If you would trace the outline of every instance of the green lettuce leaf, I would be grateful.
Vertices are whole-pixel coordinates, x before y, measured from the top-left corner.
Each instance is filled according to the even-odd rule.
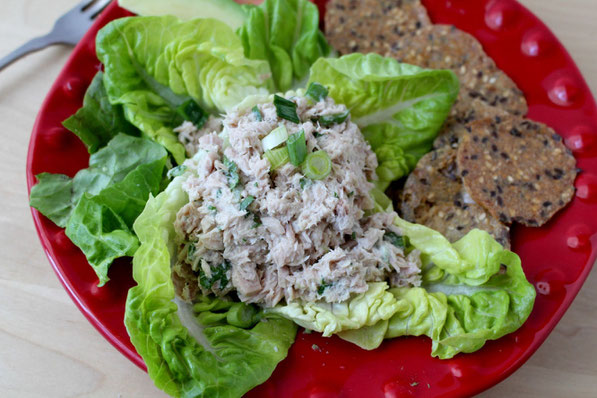
[[[173,15],[185,21],[197,18],[214,18],[220,20],[236,30],[243,24],[247,16],[244,10],[244,6],[232,0],[170,0],[166,1],[160,0],[118,0],[119,6],[141,16],[154,16]]]
[[[175,178],[164,192],[149,200],[144,211],[135,222],[134,227],[141,244],[133,259],[133,275],[138,285],[129,290],[125,313],[125,324],[133,344],[146,363],[149,375],[158,387],[174,397],[240,397],[252,388],[268,379],[278,363],[284,358],[295,337],[296,325],[273,314],[265,314],[256,307],[204,297],[193,306],[175,299],[175,292],[171,277],[171,259],[176,250],[174,224],[177,211],[189,200],[182,187],[184,176]]]
[[[241,42],[232,29],[222,22],[211,19],[200,19],[184,22],[173,16],[150,17],[119,18],[105,26],[97,35],[97,54],[105,66],[104,83],[111,103],[123,105],[126,119],[138,128],[147,136],[163,145],[173,156],[177,163],[183,163],[185,156],[184,147],[178,141],[173,129],[182,123],[182,117],[177,110],[191,99],[205,110],[216,112],[226,111],[250,95],[268,94],[268,88],[272,86],[271,73],[267,62],[245,58]]]
[[[302,86],[301,82],[305,80],[311,66],[318,58],[329,56],[331,49],[319,27],[319,13],[316,5],[307,0],[265,0],[260,6],[247,8],[248,18],[238,32],[243,44],[246,56],[251,59],[268,61],[272,72],[277,91],[284,92],[297,85]]]
[[[391,338],[408,335],[425,335],[432,339],[432,355],[444,359],[451,358],[460,352],[469,353],[480,349],[487,340],[495,340],[518,329],[526,320],[532,310],[536,293],[532,285],[526,280],[519,257],[514,253],[503,249],[486,231],[474,230],[451,246],[441,235],[431,229],[397,220],[396,224],[400,226],[412,245],[423,253],[424,268],[422,286],[418,288],[394,288],[389,290],[397,301],[399,310],[386,322],[380,322],[373,327],[339,334],[341,337],[366,349],[376,349],[382,338]]]
[[[326,337],[346,330],[359,329],[365,326],[371,326],[382,320],[387,320],[399,309],[399,305],[392,295],[388,291],[388,286],[386,282],[370,283],[367,292],[359,294],[350,300],[342,303],[310,302],[296,301],[275,307],[266,311],[277,314],[293,321],[304,328],[320,332]]]
[[[413,169],[419,159],[432,148],[432,143],[448,114],[457,96],[459,88],[458,79],[453,72],[445,70],[427,70],[411,65],[398,63],[396,60],[375,54],[362,54],[356,53],[337,58],[319,59],[312,66],[309,82],[318,82],[329,88],[329,95],[338,103],[345,104],[349,109],[353,120],[361,129],[365,137],[378,157],[379,166],[377,170],[380,189],[385,190],[390,182],[406,175]]]
[[[96,272],[101,286],[108,281],[107,270],[115,258],[132,255],[138,246],[137,240],[131,229],[134,221],[143,210],[150,194],[156,195],[161,189],[168,154],[163,147],[146,139],[120,134],[110,141],[108,145],[90,156],[89,168],[81,170],[72,179],[65,175],[43,173],[37,176],[38,182],[31,190],[30,204],[59,226],[66,227],[66,235],[81,249]]]
[[[89,153],[93,153],[106,145],[115,136],[119,133],[138,136],[139,132],[135,127],[126,120],[121,106],[112,105],[109,100],[103,82],[103,72],[99,71],[95,76],[87,90],[83,102],[83,106],[73,115],[63,122],[63,126],[79,137],[83,143],[87,146]]]

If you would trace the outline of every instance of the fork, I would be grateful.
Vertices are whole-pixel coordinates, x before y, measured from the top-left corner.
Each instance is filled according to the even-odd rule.
[[[91,26],[93,21],[110,2],[112,0],[82,0],[80,3],[59,18],[55,23],[51,32],[46,35],[32,39],[6,56],[0,59],[0,71],[17,60],[30,53],[37,51],[54,44],[65,44],[76,45]]]

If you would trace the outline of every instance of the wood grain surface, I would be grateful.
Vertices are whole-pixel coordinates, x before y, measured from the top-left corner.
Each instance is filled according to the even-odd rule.
[[[0,73],[0,371],[0,397],[83,397],[163,397],[146,375],[112,347],[86,320],[68,297],[51,268],[38,240],[29,210],[25,176],[25,162],[30,133],[38,110],[47,92],[71,51],[69,47],[57,46],[32,55]],[[574,303],[546,342],[522,368],[505,381],[481,395],[485,398],[506,397],[596,397],[597,392],[597,275],[594,271]],[[562,41],[578,64],[595,95],[597,88],[597,0],[520,0],[545,21]],[[0,0],[0,55],[7,53],[28,39],[47,31],[58,16],[75,4],[76,0]]]

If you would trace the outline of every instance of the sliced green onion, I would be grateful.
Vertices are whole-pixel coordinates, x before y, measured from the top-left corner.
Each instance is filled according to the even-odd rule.
[[[297,124],[301,122],[296,112],[297,106],[295,103],[280,96],[274,94],[274,101],[273,101],[278,117],[288,120]]]
[[[177,177],[181,175],[187,170],[187,166],[185,165],[180,165],[171,169],[167,172],[167,178],[170,179]]]
[[[309,86],[307,90],[305,95],[310,98],[316,102],[323,100],[328,96],[328,92],[327,88],[319,83],[315,82],[312,82]]]
[[[240,210],[244,211],[245,210],[246,210],[251,203],[255,200],[255,197],[249,195],[242,200],[240,204]]]
[[[307,148],[304,130],[298,132],[293,134],[288,138],[287,143],[288,150],[290,161],[294,166],[299,166],[305,159],[307,155]]]
[[[317,180],[321,180],[329,175],[331,171],[331,161],[328,155],[325,151],[321,150],[307,155],[306,159],[302,166],[302,170],[304,175],[309,178]]]
[[[348,110],[344,112],[339,114],[325,115],[319,116],[317,119],[320,125],[327,127],[344,122],[348,117],[350,113],[349,112]]]
[[[290,161],[288,150],[286,146],[272,150],[266,151],[263,156],[265,158],[269,161],[271,172],[277,169]]]
[[[176,111],[183,119],[192,122],[198,130],[203,127],[208,119],[208,115],[193,99],[189,99],[177,107]]]
[[[252,113],[257,121],[261,122],[262,120],[263,122],[263,116],[257,105],[255,105],[252,109]]]
[[[284,125],[280,125],[279,127],[271,131],[267,136],[262,139],[263,150],[266,151],[273,149],[282,144],[288,139],[288,135],[286,127]]]

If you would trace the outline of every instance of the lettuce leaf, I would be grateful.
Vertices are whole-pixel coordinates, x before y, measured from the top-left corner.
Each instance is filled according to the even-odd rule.
[[[181,186],[185,176],[175,178],[163,193],[148,201],[145,209],[133,226],[141,244],[133,259],[133,275],[138,285],[130,289],[126,302],[125,323],[133,344],[146,363],[150,376],[158,387],[174,397],[240,397],[252,388],[268,379],[279,361],[284,358],[295,337],[296,325],[273,314],[264,314],[255,307],[204,297],[193,306],[175,299],[175,290],[171,279],[170,266],[175,250],[175,239],[174,223],[178,210],[189,201]]]
[[[104,82],[111,104],[124,106],[125,118],[142,131],[145,135],[163,145],[173,156],[177,163],[183,163],[186,151],[172,130],[183,121],[177,109],[191,99],[205,110],[213,112],[227,111],[249,95],[269,94],[268,88],[272,86],[271,73],[267,62],[245,58],[241,42],[232,29],[222,22],[211,19],[200,19],[184,22],[173,16],[149,17],[121,18],[109,23],[97,35],[97,54],[105,67]]]
[[[276,91],[284,92],[301,83],[306,77],[312,64],[319,58],[329,56],[331,49],[319,27],[319,13],[316,5],[307,0],[265,0],[260,6],[247,8],[248,18],[238,32],[243,44],[246,56],[251,59],[268,61],[272,71]]]
[[[388,291],[388,286],[386,282],[370,283],[367,292],[359,294],[349,301],[341,303],[313,302],[296,301],[275,307],[266,311],[277,314],[293,321],[304,328],[320,332],[326,337],[346,330],[359,329],[365,326],[371,326],[382,320],[388,320],[399,308],[399,304]]]
[[[406,175],[413,169],[419,159],[431,149],[433,141],[447,116],[458,94],[459,84],[455,74],[447,70],[427,70],[411,65],[398,63],[396,60],[375,54],[363,54],[355,53],[338,58],[318,59],[311,68],[310,82],[318,82],[329,88],[329,95],[338,103],[344,104],[349,108],[353,121],[358,125],[377,156],[379,164],[377,172],[380,181],[377,186],[384,191],[390,182]]]
[[[119,133],[137,136],[139,135],[139,131],[125,119],[122,107],[118,105],[112,105],[109,100],[103,82],[103,72],[99,71],[95,76],[87,90],[83,102],[83,106],[73,115],[63,122],[63,126],[79,137],[83,143],[87,146],[89,153],[93,153],[106,145],[115,136]]]
[[[109,266],[115,258],[132,255],[139,244],[131,230],[134,220],[141,213],[150,194],[157,194],[161,188],[168,155],[163,147],[146,139],[120,134],[109,141],[108,145],[90,156],[89,168],[81,170],[72,179],[65,175],[44,173],[37,176],[38,182],[31,190],[30,205],[61,227],[66,227],[66,235],[81,249],[96,272],[101,286],[108,281],[107,272]]]
[[[394,288],[389,290],[399,304],[399,309],[388,321],[380,322],[373,327],[339,334],[341,337],[366,349],[375,349],[382,338],[391,338],[408,335],[426,335],[432,339],[432,355],[444,359],[451,358],[460,352],[469,353],[480,349],[487,340],[495,340],[518,329],[526,320],[532,310],[536,293],[532,285],[526,280],[519,257],[515,253],[505,250],[486,231],[474,230],[452,245],[436,231],[398,219],[396,224],[400,226],[412,245],[424,254],[423,285],[418,288]]]

